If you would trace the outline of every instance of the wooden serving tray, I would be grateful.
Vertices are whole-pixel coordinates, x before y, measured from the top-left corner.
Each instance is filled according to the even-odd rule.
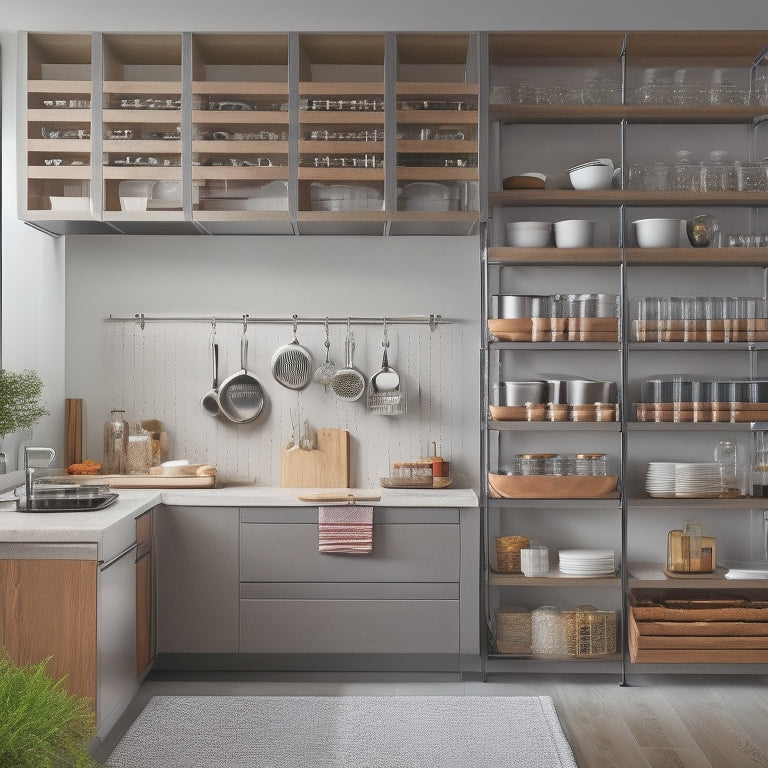
[[[566,499],[611,497],[617,492],[618,476],[533,476],[499,475],[489,473],[488,478],[490,495],[496,498],[532,498]]]

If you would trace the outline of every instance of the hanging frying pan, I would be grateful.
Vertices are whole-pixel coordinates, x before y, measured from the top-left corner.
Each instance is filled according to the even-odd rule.
[[[261,415],[265,408],[267,400],[265,391],[261,382],[255,375],[247,370],[247,352],[248,342],[245,327],[241,339],[241,370],[227,377],[220,386],[218,398],[221,413],[230,421],[237,424],[253,422]]]

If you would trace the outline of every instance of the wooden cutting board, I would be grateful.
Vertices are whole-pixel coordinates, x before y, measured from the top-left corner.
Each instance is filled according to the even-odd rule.
[[[181,488],[214,488],[216,483],[216,475],[200,476],[174,476],[152,475],[70,475],[69,477],[83,484],[107,484],[111,489],[132,488],[140,489]]]
[[[66,439],[65,466],[69,466],[70,464],[82,462],[83,454],[83,400],[79,398],[67,398],[65,401],[65,427]]]
[[[317,429],[317,449],[305,450],[297,447],[281,450],[281,487],[300,488],[346,488],[350,486],[350,435],[346,430],[332,429]]]

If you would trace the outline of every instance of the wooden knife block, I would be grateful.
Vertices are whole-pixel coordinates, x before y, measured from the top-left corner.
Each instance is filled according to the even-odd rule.
[[[296,447],[281,450],[281,487],[304,488],[350,488],[350,435],[346,430],[332,429],[317,429],[317,449],[307,450]]]

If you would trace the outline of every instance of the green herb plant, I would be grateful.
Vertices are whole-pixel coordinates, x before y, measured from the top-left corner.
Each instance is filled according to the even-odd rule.
[[[34,370],[27,370],[17,373],[0,368],[0,438],[8,434],[21,430],[30,430],[42,417],[50,414],[42,401],[43,382]]]
[[[55,682],[47,672],[47,660],[24,666],[16,666],[5,649],[0,648],[0,768],[98,768],[98,763],[91,758],[86,748],[87,741],[94,735],[95,716],[88,700],[68,694],[65,677]]]

